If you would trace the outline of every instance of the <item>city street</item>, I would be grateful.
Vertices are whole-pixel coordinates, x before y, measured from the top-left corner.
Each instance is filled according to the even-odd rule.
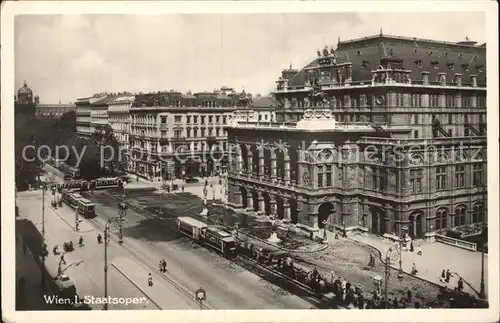
[[[276,308],[299,309],[308,309],[314,306],[310,303],[277,287],[216,254],[195,244],[175,231],[175,217],[149,219],[129,209],[126,216],[126,220],[123,231],[124,237],[124,245],[132,249],[150,264],[158,268],[159,259],[166,259],[168,270],[166,275],[189,290],[193,291],[201,287],[207,291],[207,304],[217,309],[269,309]],[[96,203],[96,212],[99,216],[92,220],[102,225],[110,218],[117,215],[117,201],[109,198],[104,191],[97,192],[85,195]],[[172,229],[165,230],[165,225]]]
[[[99,298],[104,296],[104,268],[103,245],[96,242],[97,233],[103,233],[83,220],[80,225],[81,234],[73,230],[74,214],[66,205],[53,211],[49,202],[50,193],[46,193],[45,218],[45,234],[49,255],[46,260],[46,266],[49,272],[55,276],[60,259],[60,255],[53,255],[52,250],[53,246],[58,245],[61,252],[63,242],[72,240],[76,250],[63,255],[67,264],[61,267],[62,271],[74,281],[80,298],[89,297]],[[147,282],[147,275],[150,270],[139,263],[134,267],[129,266],[121,267],[119,259],[116,267],[114,263],[117,258],[130,258],[130,254],[111,240],[108,250],[109,259],[108,284],[108,295],[117,298],[125,298],[146,299],[146,301],[139,304],[110,304],[108,309],[159,309],[158,305],[153,302],[148,294],[149,290],[144,288],[142,282],[137,282],[137,272],[141,273],[143,282]],[[41,209],[42,201],[41,190],[37,196],[32,191],[26,196],[22,193],[18,194],[17,201],[20,211],[20,218],[31,220],[41,233],[42,224]],[[183,309],[196,307],[195,303],[185,295],[174,289],[162,289],[163,297],[167,297],[172,301],[167,308]],[[78,240],[81,235],[84,240],[84,247],[78,247]],[[102,304],[94,305],[88,304],[95,309],[102,309]]]

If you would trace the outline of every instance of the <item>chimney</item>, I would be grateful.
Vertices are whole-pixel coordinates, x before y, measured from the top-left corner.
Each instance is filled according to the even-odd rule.
[[[477,87],[477,75],[470,75],[472,86],[473,87]]]
[[[440,86],[446,86],[446,73],[444,72],[440,72],[439,74],[438,72]]]
[[[429,75],[430,73],[426,71],[423,71],[422,73],[422,77],[423,85],[429,85]]]
[[[462,86],[462,74],[458,73],[455,73],[454,76],[454,81],[456,84],[456,86]]]

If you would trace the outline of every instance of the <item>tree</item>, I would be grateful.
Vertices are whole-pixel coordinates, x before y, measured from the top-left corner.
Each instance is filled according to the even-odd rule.
[[[125,155],[125,152],[120,148],[120,144],[113,132],[113,130],[110,125],[105,125],[96,128],[95,132],[92,134],[91,139],[102,151],[103,155],[99,157],[102,158],[104,162],[104,165],[110,173],[114,173],[118,171],[122,172],[126,170],[128,161]]]

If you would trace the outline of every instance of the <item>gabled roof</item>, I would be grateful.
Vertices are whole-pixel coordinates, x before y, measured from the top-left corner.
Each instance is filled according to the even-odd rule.
[[[103,106],[108,104],[108,103],[113,101],[119,97],[120,96],[112,95],[108,95],[92,103],[91,102],[91,106]]]

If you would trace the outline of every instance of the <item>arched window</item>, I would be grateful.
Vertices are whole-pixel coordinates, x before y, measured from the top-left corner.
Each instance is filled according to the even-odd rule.
[[[483,221],[484,217],[484,210],[483,205],[482,203],[478,203],[473,206],[472,221],[474,223],[479,223]]]
[[[462,226],[466,224],[466,216],[467,210],[465,206],[458,206],[455,212],[454,221],[454,227]]]
[[[435,222],[436,230],[445,229],[447,228],[447,218],[449,213],[447,209],[445,208],[439,208],[436,213],[436,217]]]

